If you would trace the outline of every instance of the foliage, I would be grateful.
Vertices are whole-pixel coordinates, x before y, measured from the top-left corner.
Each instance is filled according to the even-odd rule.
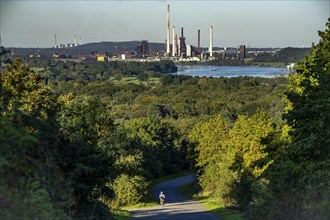
[[[125,126],[128,131],[129,138],[135,141],[135,148],[141,151],[144,159],[142,165],[144,169],[146,176],[150,178],[154,178],[162,176],[162,175],[171,173],[180,168],[184,166],[184,156],[183,151],[178,143],[179,138],[179,134],[176,128],[169,123],[163,121],[157,117],[150,117],[148,118],[134,119],[127,122]]]
[[[0,199],[5,208],[1,210],[3,216],[10,218],[24,218],[30,216],[32,218],[61,216],[66,219],[65,214],[67,207],[72,205],[72,198],[70,189],[65,187],[70,186],[70,182],[65,181],[64,176],[57,164],[57,147],[59,143],[58,136],[59,132],[55,122],[55,114],[57,110],[57,105],[56,96],[45,86],[42,78],[37,74],[30,71],[29,66],[23,66],[20,60],[16,60],[13,64],[8,66],[1,74],[0,81],[0,89],[1,93],[0,102],[0,136],[1,150],[0,174],[2,177],[0,183]],[[38,203],[44,203],[41,206],[35,207]]]
[[[82,80],[90,82],[100,81],[104,81],[110,79],[108,78],[113,77],[119,80],[125,76],[135,76],[142,81],[146,81],[150,77],[159,77],[161,73],[172,73],[177,71],[177,67],[174,65],[173,61],[165,60],[164,61],[150,62],[128,62],[114,61],[106,62],[86,63],[66,62],[60,61],[45,63],[39,67],[45,68],[45,76],[50,83],[54,83],[60,81],[71,81]]]
[[[273,134],[274,130],[272,121],[264,112],[258,112],[258,113],[249,118],[245,116],[240,116],[235,123],[229,134],[230,138],[229,144],[230,148],[235,149],[235,160],[230,169],[235,172],[237,172],[237,178],[233,183],[230,195],[238,207],[244,210],[250,202],[252,194],[251,192],[253,185],[272,161],[265,160],[268,154],[265,150],[267,146],[271,143],[266,139]]]
[[[120,176],[115,179],[113,184],[112,185],[115,195],[115,201],[120,205],[133,205],[141,201],[147,193],[148,185],[148,184],[145,178],[141,176],[133,175],[135,176],[130,176],[126,174],[121,174]]]
[[[265,146],[263,140],[273,131],[270,119],[263,113],[258,113],[250,118],[240,115],[231,128],[220,115],[208,121],[195,126],[190,135],[191,141],[196,143],[197,159],[197,166],[201,168],[201,175],[199,179],[202,189],[207,192],[211,192],[214,196],[220,199],[229,205],[235,205],[243,208],[249,200],[250,187],[254,180],[258,178],[268,164],[266,164],[262,161],[267,155],[264,151]]]
[[[102,194],[111,197],[105,184],[109,181],[109,178],[114,177],[115,173],[113,169],[115,160],[114,156],[116,151],[111,144],[107,144],[106,140],[114,128],[113,122],[106,105],[98,100],[85,97],[81,99],[77,98],[64,104],[58,114],[58,121],[66,144],[59,147],[61,158],[60,168],[69,173],[77,202],[77,208],[82,212],[86,209],[85,205],[92,202],[97,203],[98,199]]]
[[[259,54],[258,55],[254,60],[254,61],[259,62],[295,62],[302,61],[307,54],[308,56],[312,48],[298,48],[286,47],[288,48],[284,48],[276,52],[276,54],[271,54],[267,53]]]
[[[274,151],[272,157],[274,161],[264,173],[264,181],[258,185],[262,187],[261,192],[255,194],[254,201],[251,205],[247,216],[252,219],[329,219],[330,195],[330,167],[329,152],[330,140],[329,111],[330,107],[329,103],[330,61],[330,18],[327,24],[327,28],[324,32],[319,32],[321,39],[318,45],[312,47],[311,54],[302,62],[298,64],[297,70],[297,74],[291,75],[287,95],[288,102],[286,118],[288,126],[283,126],[284,134],[286,134],[283,144]]]
[[[9,218],[55,218],[55,216],[63,218],[75,217],[84,218],[92,215],[110,218],[109,210],[97,201],[100,194],[104,194],[105,184],[109,180],[111,167],[113,161],[111,155],[106,153],[111,150],[98,142],[110,132],[113,125],[112,121],[101,102],[86,100],[79,103],[80,99],[72,102],[70,96],[58,98],[45,84],[40,74],[32,72],[28,66],[23,66],[20,60],[16,60],[13,65],[9,66],[1,75],[1,112],[0,119],[1,127],[0,131],[1,149],[1,190],[0,197],[6,208],[1,212]],[[99,114],[101,110],[105,114]]]
[[[228,138],[229,126],[219,115],[213,119],[210,119],[208,122],[197,125],[193,129],[189,137],[190,137],[191,141],[196,143],[197,145],[195,149],[198,152],[196,162],[197,160],[197,166],[202,168],[202,174],[199,179],[203,189],[223,198],[229,193],[230,189],[230,185],[233,180],[233,175],[228,172],[230,164],[232,163],[233,157],[227,156],[230,152],[227,148],[226,142]]]

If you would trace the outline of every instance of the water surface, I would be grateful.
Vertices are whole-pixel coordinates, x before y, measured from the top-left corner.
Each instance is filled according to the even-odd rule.
[[[175,74],[179,75],[200,76],[200,77],[204,76],[211,77],[234,77],[245,76],[262,77],[271,78],[279,76],[288,74],[288,70],[285,68],[266,67],[246,66],[201,66],[196,65],[192,66],[177,66],[179,70]]]

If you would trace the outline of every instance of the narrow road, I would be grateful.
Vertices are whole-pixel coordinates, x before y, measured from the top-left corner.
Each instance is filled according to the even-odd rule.
[[[166,197],[165,204],[163,207],[159,205],[155,207],[132,210],[134,219],[147,220],[158,220],[162,219],[181,220],[219,220],[219,217],[215,216],[203,207],[201,203],[193,200],[189,200],[180,194],[178,188],[183,185],[187,184],[193,181],[195,177],[193,174],[164,182],[160,183],[151,190],[156,200],[161,190],[163,191]]]

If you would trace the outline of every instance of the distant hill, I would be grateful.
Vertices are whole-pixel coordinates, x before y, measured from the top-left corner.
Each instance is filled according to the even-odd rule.
[[[35,54],[39,53],[40,55],[49,56],[56,52],[62,54],[77,56],[78,55],[87,55],[91,53],[96,51],[101,52],[120,53],[129,52],[133,53],[137,47],[142,41],[126,41],[124,42],[105,42],[91,43],[80,45],[75,47],[61,48],[6,48],[14,52],[15,56],[25,56],[31,54]],[[149,42],[149,49],[159,51],[164,51],[165,45],[162,43],[157,43]]]
[[[127,53],[134,53],[138,45],[140,45],[142,41],[126,41],[122,42],[105,42],[89,43],[81,45],[75,47],[61,48],[5,48],[8,50],[12,51],[15,56],[28,56],[32,54],[35,55],[40,54],[41,56],[48,57],[55,53],[74,56],[84,55],[88,55],[94,52],[109,52],[110,54]],[[268,62],[294,62],[299,61],[304,59],[305,55],[310,54],[310,48],[294,48],[288,47],[280,50],[279,54],[270,54],[265,52],[271,50],[271,48],[251,48],[247,49],[253,51],[257,50],[259,51],[264,49],[265,53],[261,54],[256,57],[255,61]],[[161,43],[149,42],[149,49],[154,51],[165,52],[165,44]],[[213,50],[215,51],[224,49],[219,47],[214,47]],[[207,51],[209,48],[201,48],[201,50]]]
[[[139,41],[127,41],[125,42],[108,42],[90,43],[75,47],[69,49],[76,50],[82,50],[95,51],[99,51],[115,53],[130,52],[134,52],[136,48],[141,42]],[[149,49],[154,50],[160,51],[164,51],[165,45],[161,43],[155,43],[149,42]]]

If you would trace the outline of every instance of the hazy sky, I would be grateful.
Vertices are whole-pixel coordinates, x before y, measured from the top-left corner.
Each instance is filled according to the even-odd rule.
[[[313,42],[317,43],[319,39],[317,31],[325,29],[327,20],[330,15],[330,0],[293,0],[289,1],[281,0],[254,0],[231,1],[217,0],[210,1],[196,0],[192,1],[186,0],[147,0],[143,1],[115,0],[92,1],[82,0],[78,1],[24,0],[1,0],[0,26],[1,45],[20,47],[54,47],[56,33],[58,43],[73,43],[75,33],[78,40],[82,37],[82,43],[109,41],[147,40],[151,42],[165,42],[166,36],[166,4],[169,3],[171,8],[171,27],[176,25],[176,32],[180,36],[180,30],[183,26],[187,44],[197,45],[197,30],[201,29],[201,46],[207,47],[209,43],[209,28],[212,24],[214,31],[214,46],[226,47],[244,44],[250,47],[300,47],[304,46],[310,47]]]

